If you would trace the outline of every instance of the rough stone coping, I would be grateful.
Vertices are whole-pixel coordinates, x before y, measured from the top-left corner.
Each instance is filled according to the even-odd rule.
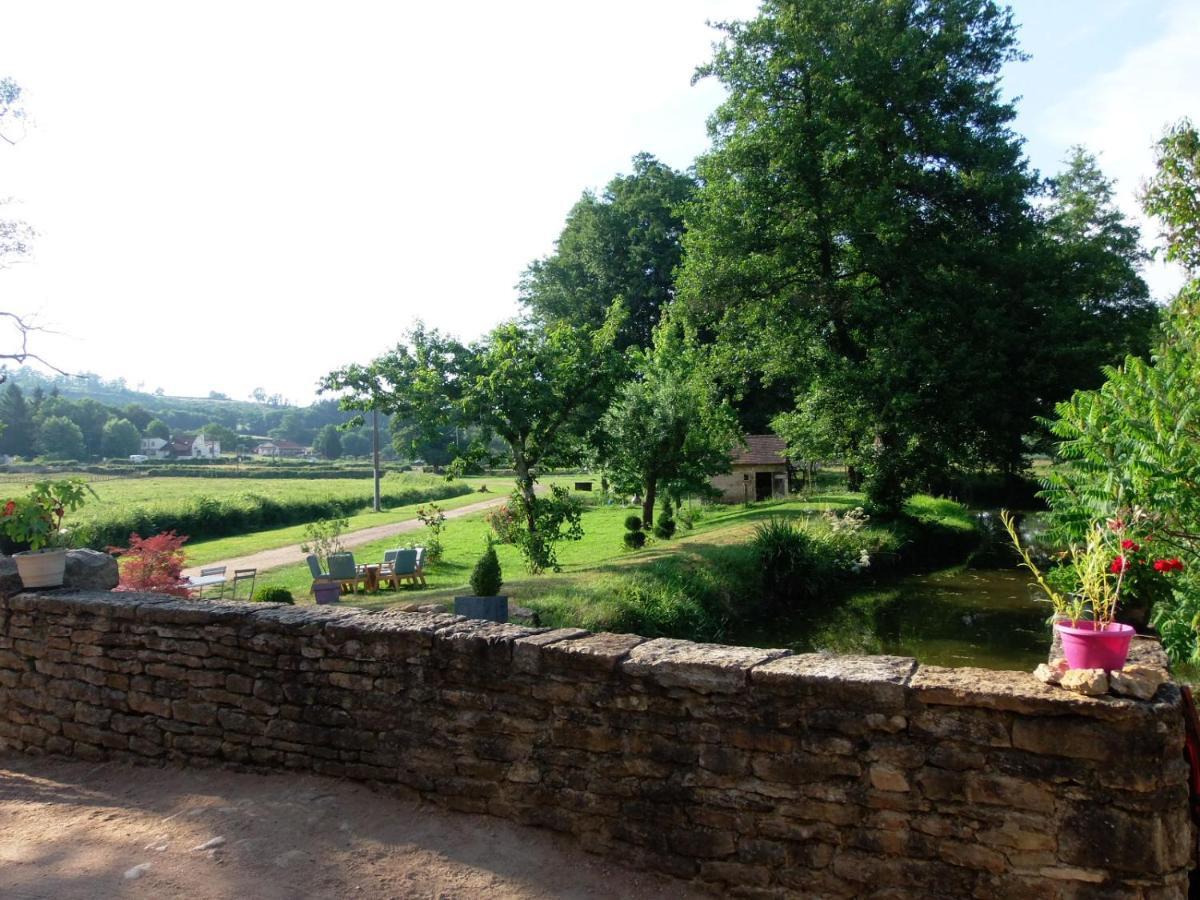
[[[627,658],[620,665],[621,671],[630,676],[644,677],[665,687],[682,687],[705,693],[732,693],[743,689],[747,686],[751,668],[788,654],[787,649],[768,650],[724,645],[695,643],[683,640],[660,638],[639,644],[631,649]]]
[[[1177,686],[1171,683],[1163,686],[1152,701],[1141,701],[1108,695],[1091,697],[1041,683],[1025,672],[990,670],[970,667],[952,668],[921,665],[909,682],[915,698],[926,705],[958,706],[991,709],[1038,715],[1081,715],[1108,720],[1143,719],[1148,713],[1157,714],[1177,709],[1181,698]]]
[[[886,706],[902,706],[906,700],[908,684],[917,665],[916,659],[906,657],[857,655],[838,655],[827,653],[811,653],[779,657],[755,667],[750,674],[751,684],[775,692],[843,687],[867,699]]]
[[[750,686],[779,694],[834,688],[885,705],[921,704],[983,708],[1037,715],[1079,715],[1108,720],[1140,720],[1176,714],[1182,697],[1175,683],[1165,684],[1151,702],[1112,696],[1092,698],[1043,684],[1026,672],[924,666],[907,657],[815,653],[791,655],[787,650],[769,650],[570,629],[549,630],[470,619],[448,613],[381,611],[325,606],[306,607],[239,601],[193,601],[149,593],[62,590],[42,594],[28,592],[0,599],[0,609],[86,615],[135,621],[147,625],[189,625],[230,627],[249,634],[268,632],[313,636],[335,643],[371,642],[377,653],[394,642],[432,647],[435,642],[456,653],[486,652],[492,660],[510,655],[515,670],[529,673],[557,669],[607,676],[615,672],[670,687],[686,688],[704,693],[733,693]],[[1131,648],[1130,661],[1166,667],[1166,659],[1157,641],[1139,636]]]

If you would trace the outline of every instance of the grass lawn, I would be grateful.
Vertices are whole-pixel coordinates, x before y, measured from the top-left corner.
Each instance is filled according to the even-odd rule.
[[[562,572],[533,576],[526,574],[521,556],[513,546],[496,546],[505,579],[504,591],[514,604],[541,606],[556,594],[583,592],[582,605],[588,605],[603,591],[605,580],[635,567],[680,554],[704,554],[708,548],[744,543],[752,534],[755,525],[770,518],[813,518],[828,509],[847,509],[861,503],[861,495],[829,492],[801,500],[776,501],[746,506],[710,506],[702,509],[702,517],[691,532],[682,528],[674,541],[653,541],[642,551],[632,552],[623,549],[624,519],[638,510],[621,506],[586,508],[583,518],[584,538],[577,542],[562,542],[557,549]],[[485,547],[489,529],[481,514],[448,521],[442,539],[445,552],[442,562],[428,571],[426,589],[407,586],[394,593],[386,589],[374,597],[346,595],[342,602],[367,608],[386,608],[390,605],[446,601],[465,590],[473,567]],[[261,574],[260,584],[289,588],[300,602],[312,602],[308,592],[312,580],[302,559],[296,565]],[[384,551],[405,543],[420,544],[422,533],[414,533],[358,547],[354,551],[357,562],[381,561]]]
[[[302,543],[305,539],[305,524],[260,531],[249,534],[197,542],[185,546],[189,566],[205,565],[221,560],[244,556],[266,550]],[[508,495],[514,488],[516,482],[510,477],[469,476],[458,480],[472,487],[473,493],[434,502],[446,511]],[[349,517],[348,532],[414,519],[417,509],[424,504],[411,504],[383,510],[380,514],[368,509]],[[548,484],[568,484],[574,480],[574,476],[552,476],[544,481]],[[391,549],[397,539],[393,539],[385,549]],[[488,493],[479,493],[481,487],[487,487]],[[412,538],[416,535],[404,535],[403,538]],[[367,489],[369,495],[371,487],[368,480]]]

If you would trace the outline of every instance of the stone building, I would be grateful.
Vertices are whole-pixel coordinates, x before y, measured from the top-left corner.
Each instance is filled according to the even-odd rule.
[[[734,449],[732,453],[730,473],[714,476],[711,480],[712,487],[721,492],[720,501],[728,503],[754,502],[776,498],[786,498],[789,493],[789,470],[785,442],[775,434],[746,436],[744,444]]]

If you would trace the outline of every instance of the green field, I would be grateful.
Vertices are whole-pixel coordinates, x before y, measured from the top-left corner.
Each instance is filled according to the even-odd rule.
[[[255,479],[210,477],[110,478],[82,475],[97,495],[72,517],[81,522],[100,520],[133,508],[168,509],[177,507],[200,496],[222,499],[252,494],[282,500],[362,497],[369,504],[373,488],[371,477],[356,479],[288,478],[274,479]],[[439,476],[402,473],[390,473],[381,480],[381,490],[410,488],[443,483]],[[18,495],[29,491],[31,484],[0,485],[0,494]],[[487,479],[462,479],[467,482],[483,481]]]

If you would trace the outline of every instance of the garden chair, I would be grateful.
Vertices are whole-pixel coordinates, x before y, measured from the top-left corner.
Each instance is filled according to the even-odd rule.
[[[423,570],[423,566],[426,553],[426,549],[423,547],[416,548],[417,554],[415,568],[415,572],[416,578],[422,586],[426,585],[425,575]]]
[[[329,571],[330,576],[340,584],[343,591],[357,592],[357,585],[363,580],[363,575],[360,569],[355,565],[353,554],[346,552],[329,555],[328,559]]]
[[[396,551],[396,555],[393,560],[391,568],[386,577],[394,589],[398,589],[401,581],[410,581],[417,582],[418,578],[417,569],[417,563],[418,551],[413,549],[401,549]],[[381,571],[381,580],[383,575]]]
[[[314,582],[334,581],[332,574],[322,572],[318,557],[314,554],[310,554],[305,557]]]
[[[380,584],[391,583],[391,579],[394,569],[394,563],[396,556],[400,551],[399,549],[385,551],[379,574]]]
[[[231,594],[231,599],[235,600],[239,599],[239,586],[248,582],[248,586],[246,596],[241,599],[248,600],[253,600],[254,583],[257,571],[255,567],[248,569],[235,569],[232,585]]]

